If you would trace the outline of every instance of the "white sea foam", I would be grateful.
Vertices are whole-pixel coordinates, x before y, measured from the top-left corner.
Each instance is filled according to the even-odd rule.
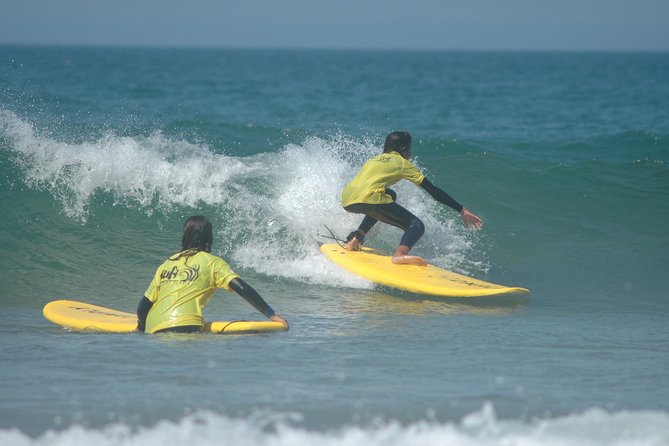
[[[62,203],[64,212],[73,218],[85,221],[88,215],[88,206],[95,193],[108,192],[113,194],[116,203],[137,206],[152,212],[156,207],[183,206],[195,206],[199,203],[222,204],[227,200],[227,190],[223,185],[233,177],[245,175],[247,168],[236,158],[212,153],[207,147],[167,138],[157,131],[148,136],[125,137],[109,133],[97,140],[77,143],[63,142],[39,135],[31,125],[21,120],[13,112],[0,112],[0,127],[5,135],[11,139],[14,151],[19,153],[25,181],[29,186],[49,190]]]
[[[351,425],[323,430],[313,430],[303,427],[295,414],[280,414],[260,413],[241,418],[234,418],[210,412],[199,411],[175,422],[165,420],[148,427],[133,428],[121,422],[98,429],[75,425],[60,431],[48,431],[34,439],[15,429],[0,430],[0,444],[7,446],[86,446],[92,444],[99,446],[121,446],[125,445],[162,446],[196,444],[200,446],[228,444],[251,446],[282,445],[290,446],[311,445],[336,446],[399,446],[404,445],[441,446],[448,445],[481,446],[658,446],[669,445],[669,413],[654,411],[628,411],[610,412],[596,408],[563,417],[536,419],[531,421],[505,420],[498,419],[492,406],[487,403],[482,409],[460,420],[452,422],[422,421],[405,424],[394,421],[379,421],[367,426]]]
[[[10,112],[0,110],[0,136],[8,139],[21,167],[24,181],[31,187],[47,190],[59,201],[68,216],[85,223],[90,213],[91,203],[98,193],[112,196],[112,204],[137,208],[151,215],[157,211],[191,208],[188,212],[196,212],[203,205],[219,209],[218,215],[210,215],[219,236],[222,253],[240,267],[251,268],[261,273],[320,284],[370,288],[370,282],[359,279],[324,260],[318,251],[316,242],[328,241],[319,235],[328,233],[325,224],[340,238],[359,225],[362,216],[345,213],[338,201],[341,191],[365,160],[380,151],[369,141],[356,141],[339,134],[328,139],[309,137],[299,144],[289,144],[279,152],[262,153],[248,158],[216,154],[207,146],[167,137],[157,130],[148,136],[121,136],[109,133],[96,140],[76,143],[64,142],[40,134],[31,125]],[[394,186],[400,196],[399,202],[405,204],[426,223],[430,233],[421,241],[420,250],[438,264],[465,272],[472,264],[467,259],[473,245],[453,213],[449,213],[420,190],[404,181]],[[377,225],[368,239],[377,247],[393,249],[402,234],[398,229],[387,225]]]

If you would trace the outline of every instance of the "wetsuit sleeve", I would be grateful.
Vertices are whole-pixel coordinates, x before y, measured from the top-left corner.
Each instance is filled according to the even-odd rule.
[[[270,319],[276,313],[252,287],[240,278],[236,277],[229,282],[230,288],[242,297],[256,309]]]
[[[443,204],[446,205],[459,212],[462,212],[463,206],[448,194],[438,187],[434,185],[426,178],[424,178],[420,185],[423,189],[427,191],[434,199]]]
[[[137,308],[138,328],[139,331],[144,332],[145,330],[146,319],[149,312],[153,305],[151,301],[144,296],[143,296],[139,303]]]

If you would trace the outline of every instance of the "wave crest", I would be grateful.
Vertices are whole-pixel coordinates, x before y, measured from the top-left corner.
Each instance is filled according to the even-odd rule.
[[[7,446],[57,445],[66,444],[70,446],[94,444],[101,446],[117,446],[141,444],[148,446],[156,445],[165,446],[192,443],[204,446],[221,444],[223,438],[226,444],[241,444],[249,446],[270,444],[298,446],[302,445],[363,446],[414,445],[465,445],[474,446],[511,445],[626,446],[632,444],[642,446],[657,446],[669,444],[669,413],[653,411],[629,411],[609,412],[595,407],[582,413],[555,418],[546,418],[527,421],[498,419],[492,406],[489,402],[480,410],[465,417],[458,422],[440,422],[432,420],[423,420],[405,424],[395,421],[377,421],[368,426],[351,425],[324,431],[310,430],[302,426],[302,418],[299,414],[260,412],[239,419],[207,411],[198,411],[177,421],[162,420],[153,426],[134,428],[122,422],[98,429],[75,425],[60,431],[49,431],[34,439],[15,429],[0,430],[0,442]]]
[[[208,146],[167,137],[157,130],[149,135],[121,136],[110,132],[95,140],[74,143],[60,141],[41,135],[29,124],[11,112],[1,111],[0,116],[0,137],[9,141],[9,149],[21,171],[22,179],[29,187],[47,191],[60,203],[66,215],[83,223],[90,217],[93,202],[102,207],[119,206],[138,209],[147,214],[177,212],[181,214],[207,212],[212,220],[224,253],[232,253],[236,265],[266,274],[320,284],[370,288],[371,283],[357,278],[322,259],[317,247],[326,224],[340,237],[357,227],[362,217],[344,212],[339,201],[341,191],[366,159],[378,153],[379,149],[369,140],[353,140],[341,134],[329,138],[307,137],[301,144],[288,144],[278,152],[266,152],[244,158],[214,153]],[[430,227],[430,241],[421,245],[422,253],[438,264],[467,273],[469,269],[482,270],[482,263],[467,261],[466,254],[472,250],[472,241],[458,223],[455,213],[444,219],[444,209],[416,187],[404,182],[396,184],[400,203],[404,203]],[[374,230],[373,243],[378,249],[393,250],[401,235],[397,228],[379,224]]]

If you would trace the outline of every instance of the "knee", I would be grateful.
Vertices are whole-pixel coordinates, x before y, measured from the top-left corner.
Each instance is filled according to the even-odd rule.
[[[423,222],[419,219],[418,218],[414,218],[410,223],[409,225],[409,229],[415,234],[419,237],[420,237],[424,234],[425,230],[425,226]]]
[[[412,248],[417,241],[421,238],[425,230],[425,227],[421,220],[416,217],[414,217],[409,223],[406,228],[400,244]]]

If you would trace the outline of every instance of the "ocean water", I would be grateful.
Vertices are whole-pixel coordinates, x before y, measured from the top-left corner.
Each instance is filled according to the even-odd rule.
[[[173,445],[179,444],[314,445],[669,445],[669,294],[666,287],[669,258],[669,53],[534,53],[149,49],[0,46],[0,269],[4,280],[0,297],[0,445]],[[366,159],[377,154],[387,132],[402,129],[413,133],[415,162],[429,178],[485,220],[482,232],[466,231],[456,215],[410,184],[397,184],[398,199],[426,222],[427,232],[414,250],[437,265],[484,280],[531,288],[531,295],[473,299],[433,298],[376,286],[339,269],[317,251],[328,226],[341,237],[357,226],[360,217],[342,211],[338,193]],[[40,310],[49,301],[66,297],[133,312],[159,262],[179,248],[182,222],[193,213],[209,215],[215,230],[214,252],[225,258],[292,325],[289,332],[249,336],[104,334],[71,332],[45,321]],[[208,319],[262,319],[242,298],[221,291],[206,309]],[[378,225],[366,244],[390,252],[402,235],[396,228]]]

